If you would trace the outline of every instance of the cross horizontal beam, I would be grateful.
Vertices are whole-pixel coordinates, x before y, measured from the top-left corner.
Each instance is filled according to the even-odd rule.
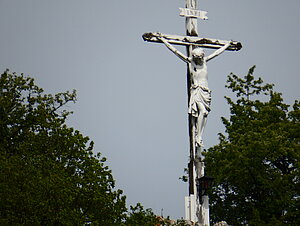
[[[158,37],[162,37],[168,41],[169,43],[177,45],[182,45],[186,46],[191,45],[207,48],[217,49],[227,44],[228,42],[229,41],[214,39],[208,38],[204,38],[189,36],[172,35],[168,34],[163,34],[156,32],[151,32],[147,33],[144,33],[142,37],[143,37],[144,41],[162,43],[162,41]],[[241,43],[236,41],[232,41],[231,45],[226,49],[232,51],[237,51],[241,49],[242,48],[242,44]]]

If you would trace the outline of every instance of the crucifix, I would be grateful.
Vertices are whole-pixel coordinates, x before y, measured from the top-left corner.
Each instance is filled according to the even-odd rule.
[[[198,37],[197,22],[197,17],[204,20],[208,19],[205,11],[197,10],[197,0],[185,0],[185,8],[180,8],[180,16],[186,17],[186,36],[163,34],[156,32],[142,34],[145,41],[162,43],[181,60],[187,63],[188,108],[190,146],[190,159],[188,164],[189,180],[189,195],[185,199],[185,219],[197,222],[201,225],[209,225],[209,217],[208,196],[200,191],[196,183],[205,177],[203,152],[204,148],[202,137],[206,123],[208,114],[210,112],[211,92],[208,86],[207,61],[208,62],[226,50],[233,51],[239,51],[242,47],[241,42],[204,38]],[[187,54],[185,55],[175,48],[174,45],[181,45],[186,46]],[[215,49],[213,53],[207,56],[204,53],[203,48]]]

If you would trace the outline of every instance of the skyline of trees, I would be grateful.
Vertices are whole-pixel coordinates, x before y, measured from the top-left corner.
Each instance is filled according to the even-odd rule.
[[[235,93],[235,98],[225,97],[230,107],[230,118],[221,118],[226,129],[224,134],[219,133],[219,143],[206,151],[206,166],[207,173],[215,178],[215,184],[210,195],[211,209],[211,214],[213,221],[225,220],[231,225],[300,225],[300,201],[299,164],[300,156],[299,147],[300,129],[299,122],[300,116],[299,101],[295,101],[292,107],[284,103],[280,93],[275,92],[272,84],[264,84],[261,78],[255,79],[254,74],[255,65],[249,71],[247,75],[242,78],[231,73],[228,78],[226,87]],[[263,97],[268,97],[268,101],[262,101]]]

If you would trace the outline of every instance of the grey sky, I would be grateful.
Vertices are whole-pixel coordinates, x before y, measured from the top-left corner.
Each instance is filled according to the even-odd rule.
[[[0,72],[6,69],[34,77],[38,85],[44,88],[46,92],[53,93],[76,89],[78,93],[78,102],[74,105],[70,104],[68,108],[74,112],[68,123],[95,141],[95,149],[107,157],[118,187],[124,190],[129,204],[140,202],[146,207],[151,207],[158,215],[164,208],[164,216],[169,215],[173,218],[184,217],[184,197],[188,191],[188,185],[178,180],[187,164],[188,156],[186,69],[186,65],[167,50],[163,45],[143,42],[141,37],[144,32],[157,31],[164,33],[185,35],[185,19],[179,16],[179,7],[184,7],[184,0],[153,0],[149,1],[135,0],[87,0],[47,0],[0,0]],[[204,37],[240,41],[243,45],[242,51],[225,53],[208,64],[209,76],[209,85],[212,90],[212,108],[204,134],[204,143],[207,148],[217,143],[217,133],[224,130],[219,117],[229,115],[228,105],[223,97],[231,94],[224,86],[229,72],[244,76],[252,65],[258,65],[255,74],[262,77],[265,82],[274,83],[276,90],[283,93],[284,100],[290,104],[299,97],[299,72],[300,0],[270,0],[266,1],[256,0],[247,1],[233,0],[199,0],[199,8],[208,12],[209,21],[198,21],[200,35]]]

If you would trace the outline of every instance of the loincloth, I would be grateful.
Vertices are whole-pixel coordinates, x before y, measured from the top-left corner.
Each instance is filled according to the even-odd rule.
[[[210,112],[211,96],[211,90],[207,88],[202,86],[192,85],[190,89],[190,99],[189,104],[188,113],[195,117],[198,117],[200,113],[200,109],[198,107],[199,104],[202,104],[205,108],[207,112],[203,114],[208,114],[209,110]]]

